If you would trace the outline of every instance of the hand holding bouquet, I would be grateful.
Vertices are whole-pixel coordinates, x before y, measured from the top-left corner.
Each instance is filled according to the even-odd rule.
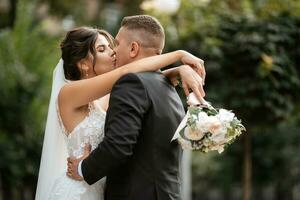
[[[176,131],[172,140],[177,139],[183,149],[199,150],[203,152],[207,152],[216,150],[220,153],[224,152],[224,147],[232,143],[245,129],[240,120],[236,117],[234,113],[225,109],[218,109],[213,108],[210,104],[205,101],[201,103],[198,101],[193,93],[191,93],[188,98],[188,102],[189,106],[186,115],[180,124]]]

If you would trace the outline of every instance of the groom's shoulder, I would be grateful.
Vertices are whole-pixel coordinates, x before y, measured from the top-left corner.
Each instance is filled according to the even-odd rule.
[[[157,87],[162,84],[158,84],[162,82],[165,86],[168,81],[166,77],[160,72],[140,72],[138,73],[130,73],[123,76],[116,82],[113,88],[113,91],[115,87],[129,88],[127,87],[141,88],[146,89],[150,87]]]
[[[121,77],[116,81],[115,86],[117,85],[124,84],[132,82],[141,82],[140,80],[140,76],[139,78],[138,73],[129,73],[127,74],[126,74]]]
[[[116,88],[126,88],[139,85],[143,85],[141,80],[137,73],[129,73],[125,75],[124,75],[120,78],[117,80],[112,89],[112,93]]]
[[[151,82],[160,80],[164,80],[165,78],[165,76],[160,72],[142,72],[138,73],[135,73],[135,74],[142,82],[146,82],[151,81]]]
[[[116,83],[117,84],[121,84],[128,81],[137,81],[142,83],[147,80],[152,80],[152,81],[156,79],[160,79],[164,77],[161,72],[141,72],[137,73],[129,73],[121,77]]]

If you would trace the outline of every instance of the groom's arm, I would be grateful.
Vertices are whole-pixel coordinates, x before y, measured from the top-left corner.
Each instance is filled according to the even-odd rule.
[[[143,117],[149,106],[149,100],[145,88],[136,74],[128,74],[120,79],[113,88],[111,93],[109,107],[106,118],[105,131],[105,136],[102,142],[98,146],[82,163],[82,173],[85,181],[91,185],[112,171],[126,161],[132,156],[135,144],[136,144],[141,127]]]

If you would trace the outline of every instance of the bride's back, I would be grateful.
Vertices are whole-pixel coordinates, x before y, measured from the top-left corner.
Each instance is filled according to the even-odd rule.
[[[88,107],[89,111],[85,118],[75,126],[75,127],[71,132],[67,132],[61,120],[60,114],[58,108],[58,115],[60,120],[60,124],[63,132],[64,133],[68,151],[69,156],[79,157],[83,155],[85,145],[90,144],[93,151],[102,140],[104,136],[104,126],[106,113],[101,107],[97,101],[95,101],[91,103],[90,102]]]

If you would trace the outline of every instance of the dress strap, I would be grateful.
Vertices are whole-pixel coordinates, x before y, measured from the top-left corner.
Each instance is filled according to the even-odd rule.
[[[57,111],[58,119],[61,129],[64,134],[64,135],[68,137],[74,130],[78,125],[78,123],[75,127],[71,132],[68,132],[63,123],[60,113],[58,102],[56,100],[56,107]],[[85,118],[89,116],[91,113],[92,112],[95,110],[95,106],[93,102],[89,102],[88,105],[88,113],[86,117],[85,115]],[[81,123],[80,121],[79,124]]]
[[[67,136],[69,135],[64,125],[63,124],[62,119],[60,114],[59,105],[58,107],[58,103],[56,100],[56,107],[58,118],[59,124],[64,135]]]

